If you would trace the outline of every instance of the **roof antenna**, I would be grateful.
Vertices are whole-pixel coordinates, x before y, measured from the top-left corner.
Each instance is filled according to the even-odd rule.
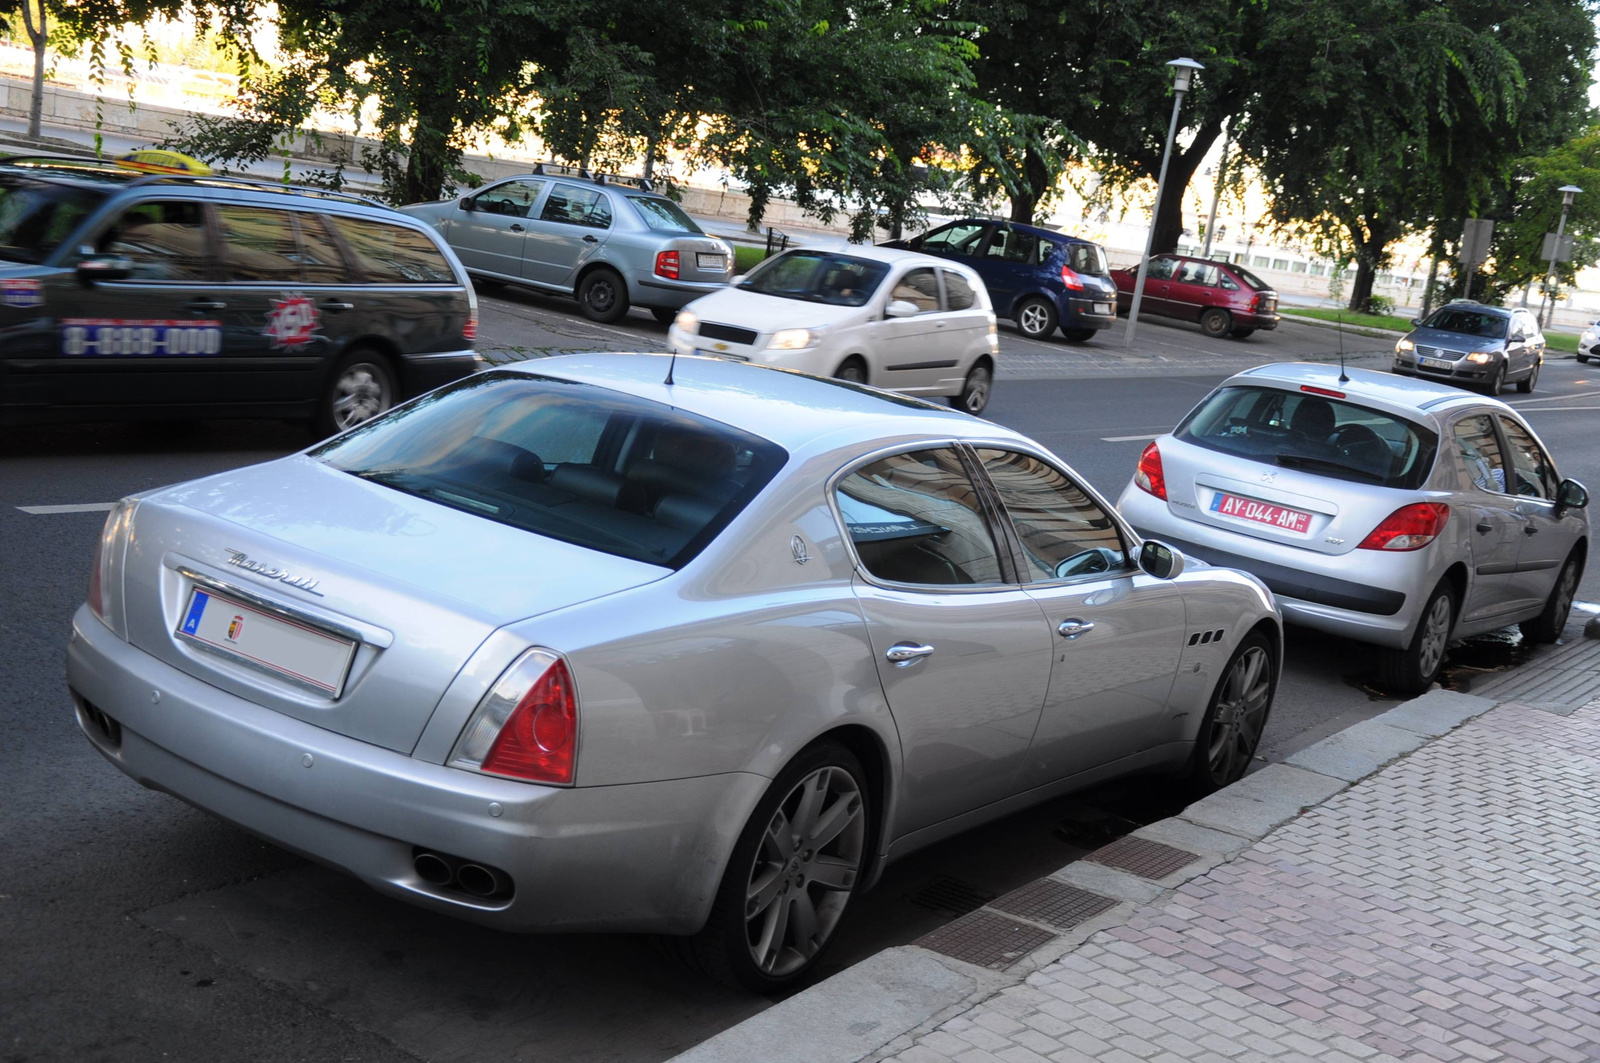
[[[1338,324],[1339,347],[1341,374],[1338,381],[1341,385],[1349,382],[1349,378],[1345,369],[1345,356],[1342,325],[1342,310],[1336,316]]]
[[[676,347],[674,346],[669,363],[669,367],[663,383],[668,386],[674,385],[674,373],[676,354]]]

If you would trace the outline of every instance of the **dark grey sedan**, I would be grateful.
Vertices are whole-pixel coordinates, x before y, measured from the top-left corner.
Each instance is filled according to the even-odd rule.
[[[1498,307],[1456,299],[1424,319],[1415,321],[1416,329],[1397,342],[1394,373],[1443,380],[1496,396],[1505,384],[1515,382],[1520,393],[1532,393],[1538,379],[1546,343],[1534,314],[1527,309]]]

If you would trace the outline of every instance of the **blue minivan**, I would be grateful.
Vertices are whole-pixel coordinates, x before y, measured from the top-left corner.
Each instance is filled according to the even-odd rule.
[[[1097,244],[1052,230],[1002,220],[962,219],[928,231],[917,237],[886,245],[957,260],[975,269],[984,281],[998,316],[1011,318],[1025,337],[1047,339],[1058,326],[1067,339],[1081,344],[1116,321],[1117,290],[1110,277],[1104,250]]]

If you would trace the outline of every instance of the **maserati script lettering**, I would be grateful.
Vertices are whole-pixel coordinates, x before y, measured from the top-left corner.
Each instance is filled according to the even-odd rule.
[[[264,578],[276,580],[298,589],[317,596],[325,596],[316,589],[321,580],[295,575],[285,570],[263,564],[236,550],[227,549],[229,565],[240,568],[258,575]]]

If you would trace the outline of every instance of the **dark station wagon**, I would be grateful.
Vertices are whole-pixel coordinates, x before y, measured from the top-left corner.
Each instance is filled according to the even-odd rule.
[[[476,297],[458,260],[429,227],[370,200],[318,190],[231,178],[141,174],[92,158],[14,156],[0,160],[0,424],[74,420],[238,416],[309,419],[326,435],[358,424],[406,398],[475,371]]]

